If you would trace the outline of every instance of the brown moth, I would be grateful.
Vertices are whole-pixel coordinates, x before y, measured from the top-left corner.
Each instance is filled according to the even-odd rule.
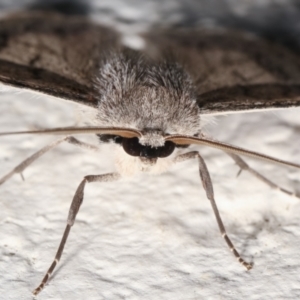
[[[59,134],[63,137],[39,150],[0,179],[1,185],[16,173],[21,173],[38,158],[61,143],[66,142],[85,148],[96,148],[78,140],[73,135],[85,133],[98,135],[101,142],[114,143],[120,149],[116,167],[118,172],[98,175],[86,175],[76,190],[70,209],[66,227],[54,260],[41,283],[33,292],[35,296],[43,289],[60,259],[70,231],[83,200],[85,185],[90,182],[115,181],[127,175],[142,172],[159,173],[165,171],[171,164],[191,159],[197,159],[202,184],[211,203],[222,236],[238,261],[248,270],[252,268],[252,264],[244,260],[235,248],[227,234],[217,208],[209,172],[201,155],[196,151],[188,151],[189,144],[197,144],[217,148],[229,155],[242,170],[246,170],[269,185],[289,194],[293,193],[281,188],[249,167],[240,156],[248,156],[293,167],[300,168],[299,164],[289,162],[217,141],[205,136],[201,129],[202,116],[246,111],[293,107],[300,106],[300,57],[279,45],[275,45],[248,35],[220,30],[191,29],[187,30],[167,30],[143,35],[146,45],[143,50],[134,50],[122,45],[120,35],[111,29],[94,24],[83,18],[41,13],[12,15],[0,21],[0,83],[42,93],[88,106],[95,111],[96,116],[90,127],[71,127],[19,132],[5,132],[0,135],[17,134]]]

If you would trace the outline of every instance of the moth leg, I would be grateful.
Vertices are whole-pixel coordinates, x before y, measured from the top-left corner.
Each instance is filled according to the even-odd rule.
[[[38,151],[33,154],[18,165],[11,171],[1,178],[0,179],[0,185],[7,181],[10,178],[15,174],[20,173],[23,179],[22,173],[24,170],[36,160],[49,151],[60,144],[65,141],[76,146],[86,149],[93,150],[98,150],[98,147],[87,143],[82,142],[71,136],[67,136],[67,137],[62,138],[53,142],[52,143],[47,145]]]
[[[79,140],[72,136],[68,136],[65,141],[80,148],[93,151],[99,151],[99,147],[85,142],[83,142]]]
[[[296,193],[290,191],[283,188],[279,186],[262,175],[253,169],[239,156],[235,154],[225,152],[235,161],[235,162],[240,168],[238,175],[244,170],[247,171],[266,184],[270,187],[274,189],[278,190],[290,196],[300,198]]]
[[[54,259],[50,267],[42,280],[40,284],[33,292],[34,295],[37,295],[45,286],[54,270],[60,259],[69,234],[72,226],[73,226],[78,212],[82,203],[84,195],[84,190],[86,183],[95,182],[104,182],[115,181],[121,178],[120,174],[116,173],[107,173],[109,174],[97,175],[91,175],[85,176],[79,185],[76,191],[71,204],[67,220],[67,224],[60,243]]]
[[[206,192],[207,197],[210,201],[222,236],[225,240],[229,248],[234,255],[238,261],[240,263],[248,270],[252,269],[252,264],[245,261],[240,255],[234,246],[227,234],[216,204],[214,197],[213,187],[209,172],[205,163],[199,152],[194,151],[180,155],[175,158],[175,162],[180,162],[189,159],[198,158],[200,178],[201,178],[202,184]]]

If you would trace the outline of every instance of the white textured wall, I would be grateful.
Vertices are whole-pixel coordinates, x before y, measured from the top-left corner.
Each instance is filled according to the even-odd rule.
[[[85,199],[75,225],[72,230],[60,264],[46,289],[39,295],[37,299],[131,299],[155,300],[228,299],[298,299],[300,295],[300,229],[300,200],[286,196],[269,188],[246,173],[236,179],[237,168],[228,156],[218,151],[199,147],[207,162],[214,184],[217,203],[230,237],[244,258],[254,262],[254,268],[248,273],[236,262],[219,233],[212,210],[200,184],[196,161],[186,162],[171,168],[170,172],[154,177],[145,174],[130,180],[117,183],[89,184],[86,189]],[[102,146],[100,153],[90,153],[66,144],[60,146],[43,157],[24,172],[25,183],[17,175],[0,188],[0,299],[32,299],[31,292],[39,283],[52,260],[63,232],[70,202],[75,191],[83,176],[89,174],[100,174],[114,170],[112,152],[109,146]],[[299,163],[300,151],[299,133],[300,123],[300,108],[278,112],[242,114],[219,118],[206,129],[215,137],[223,141]],[[78,117],[74,105],[7,89],[0,93],[0,131],[25,129],[39,127],[56,127],[76,124]],[[51,137],[13,136],[0,138],[0,177],[33,152],[55,138]],[[165,1],[161,7],[155,2],[144,1],[135,7],[133,1],[111,1],[105,5],[115,9],[119,15],[158,22],[160,18],[160,7],[166,15],[169,5],[174,7],[170,11],[180,13],[178,1]],[[286,168],[259,161],[246,160],[254,167],[275,181],[292,190],[299,190],[300,170]],[[237,5],[236,1],[226,1],[233,11],[243,12],[243,5]],[[254,1],[263,4],[267,1]]]

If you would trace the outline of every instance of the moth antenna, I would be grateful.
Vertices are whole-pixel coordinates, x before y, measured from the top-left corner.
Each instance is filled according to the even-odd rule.
[[[105,128],[101,127],[64,127],[60,128],[57,128],[47,129],[28,131],[20,131],[4,132],[0,133],[0,136],[9,135],[33,134],[48,134],[63,135],[86,134],[108,134],[117,135],[126,138],[141,137],[142,133],[136,130],[132,129],[125,128],[109,127]]]
[[[196,144],[205,145],[210,147],[219,149],[226,152],[249,157],[255,158],[262,159],[266,161],[274,162],[283,165],[293,167],[300,169],[300,165],[263,154],[254,151],[248,150],[235,146],[218,141],[212,140],[205,138],[201,138],[189,136],[179,135],[171,135],[165,137],[165,140],[174,142],[176,144]]]

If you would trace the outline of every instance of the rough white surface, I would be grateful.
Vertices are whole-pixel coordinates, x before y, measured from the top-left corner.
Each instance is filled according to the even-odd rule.
[[[210,206],[200,185],[196,161],[186,162],[172,168],[168,173],[153,177],[146,174],[130,180],[116,183],[91,184],[87,186],[85,199],[69,239],[60,264],[46,289],[40,294],[39,299],[239,299],[267,299],[273,297],[277,299],[295,299],[300,296],[299,288],[299,224],[300,203],[298,199],[294,199],[272,190],[246,173],[236,178],[237,168],[225,154],[203,148],[202,152],[206,159],[213,179],[217,202],[229,234],[244,258],[254,262],[254,269],[248,273],[236,262],[220,235]],[[52,260],[63,231],[69,205],[76,188],[83,176],[89,174],[99,174],[114,171],[112,153],[108,146],[102,146],[100,153],[90,153],[65,144],[48,153],[24,172],[25,182],[17,174],[0,188],[0,216],[1,228],[0,289],[1,299],[31,299],[30,291],[38,284]],[[235,115],[222,118],[209,128],[213,135],[221,140],[299,163],[299,108],[284,112]],[[47,126],[52,127],[74,124],[73,105],[58,102],[52,99],[33,98],[24,93],[14,94],[1,94],[1,131]],[[53,137],[13,136],[1,138],[1,176],[23,159],[53,139]],[[275,181],[293,190],[299,190],[299,171],[265,163],[252,161],[252,165]]]
[[[105,299],[109,300],[128,299],[156,300],[231,299],[300,299],[300,232],[299,228],[300,200],[272,190],[245,172],[236,178],[238,169],[230,158],[223,153],[215,150],[199,147],[208,165],[214,185],[217,203],[229,235],[239,251],[246,260],[254,262],[254,268],[247,272],[237,263],[220,235],[211,207],[200,184],[196,161],[185,162],[171,168],[169,172],[158,176],[143,175],[126,181],[87,185],[84,202],[72,230],[60,263],[49,283],[37,299]],[[64,230],[68,209],[75,191],[83,176],[89,174],[101,174],[113,171],[113,150],[108,146],[103,146],[99,153],[84,151],[64,143],[41,158],[24,172],[25,182],[17,175],[0,187],[0,299],[32,299],[31,291],[38,285],[51,263]],[[299,133],[300,123],[299,117],[300,109],[264,113],[238,114],[219,118],[205,129],[215,138],[243,147],[299,163],[300,151]],[[1,91],[0,112],[0,131],[19,130],[41,127],[54,127],[75,125],[79,118],[72,104],[9,90]],[[56,137],[9,136],[0,138],[0,176],[4,175],[23,159],[54,139]],[[293,191],[299,191],[300,170],[247,159],[251,165],[268,177]],[[95,143],[98,139],[82,137]]]

